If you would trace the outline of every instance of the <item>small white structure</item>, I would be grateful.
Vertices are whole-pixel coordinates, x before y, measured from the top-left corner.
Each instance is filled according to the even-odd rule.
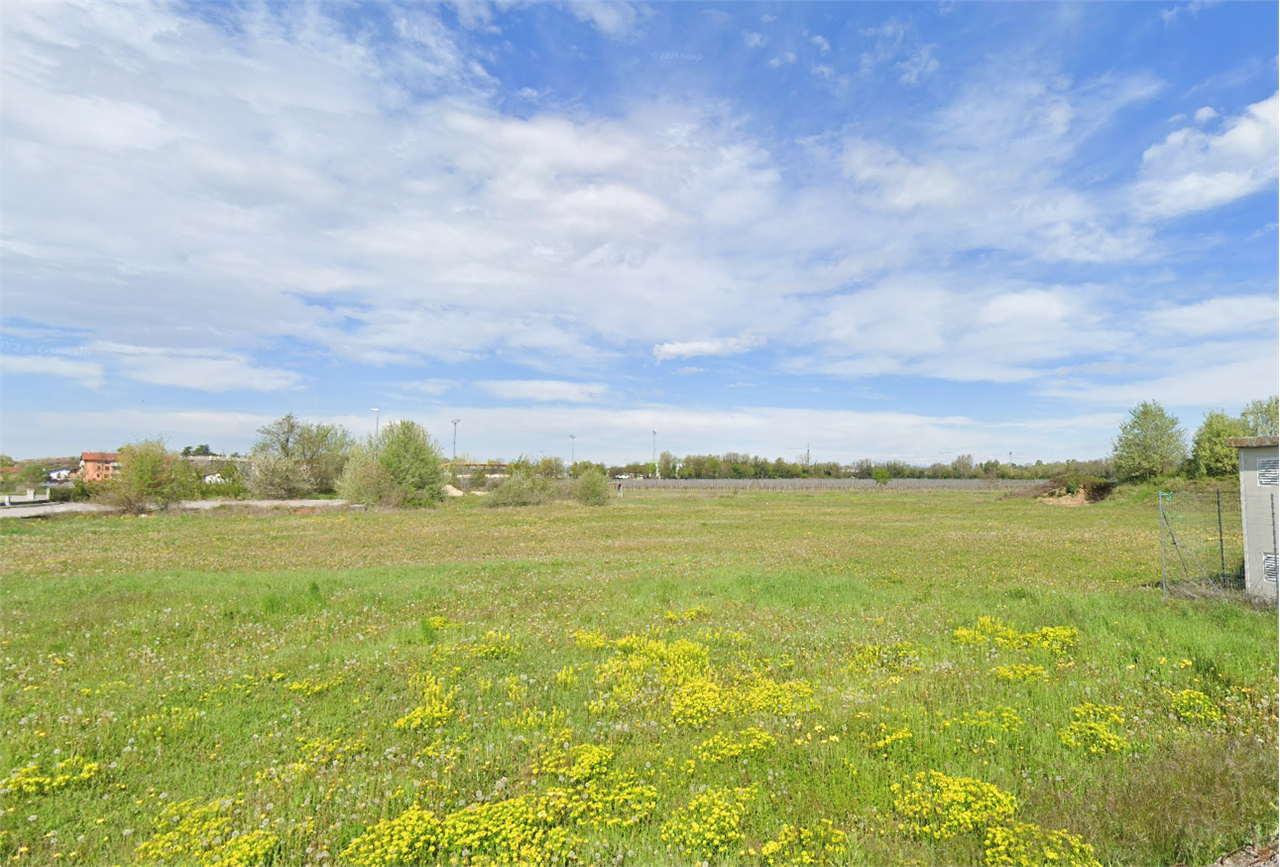
[[[1280,598],[1277,570],[1279,566],[1277,555],[1277,494],[1280,490],[1280,439],[1276,436],[1228,437],[1227,444],[1238,449],[1241,503],[1245,556],[1245,590],[1248,595],[1272,601]]]

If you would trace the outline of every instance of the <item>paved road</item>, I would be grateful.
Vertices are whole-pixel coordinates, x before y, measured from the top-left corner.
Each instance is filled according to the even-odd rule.
[[[342,507],[347,505],[346,500],[334,499],[323,500],[211,500],[187,501],[173,505],[170,509],[191,510],[206,510],[224,506],[245,506],[267,508],[285,507],[290,508]],[[62,513],[80,513],[111,512],[110,507],[92,503],[55,503],[46,505],[37,505],[0,507],[0,518],[23,518]]]

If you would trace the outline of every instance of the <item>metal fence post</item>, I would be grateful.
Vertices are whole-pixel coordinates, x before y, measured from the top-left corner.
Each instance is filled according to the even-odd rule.
[[[1217,496],[1217,511],[1220,549],[1220,560],[1221,564],[1220,571],[1220,579],[1225,581],[1226,572],[1225,565],[1225,549],[1223,537],[1221,490],[1219,488],[1216,492]]]
[[[1161,548],[1162,597],[1168,595],[1166,572],[1165,533],[1164,494],[1157,491],[1159,515],[1159,525]]]

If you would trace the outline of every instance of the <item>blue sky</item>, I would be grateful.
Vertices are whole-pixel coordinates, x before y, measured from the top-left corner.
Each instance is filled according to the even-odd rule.
[[[1159,399],[1193,431],[1203,414],[1277,392],[1277,25],[1276,3],[852,3],[86,4],[8,2],[3,9],[3,451],[20,458],[77,453],[148,437],[246,451],[257,427],[287,412],[370,432],[375,416],[420,420],[449,450],[456,417],[459,452],[481,459],[561,454],[612,462],[646,459],[653,444],[679,454],[733,450],[789,458],[948,461],[960,453],[1020,461],[1104,456],[1129,406]]]

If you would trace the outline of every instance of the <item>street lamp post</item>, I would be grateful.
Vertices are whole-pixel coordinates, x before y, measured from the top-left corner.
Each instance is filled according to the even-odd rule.
[[[656,435],[657,431],[653,429],[652,433],[653,437],[653,463],[655,475],[657,475],[656,446]]]
[[[576,454],[575,450],[576,444],[576,435],[570,433],[569,437],[571,441],[571,463],[570,468],[572,469],[573,464],[576,463]]]
[[[453,430],[453,440],[452,459],[452,463],[456,465],[456,457],[457,453],[456,449],[457,431],[457,426],[461,420],[456,418],[452,420]],[[455,474],[456,472],[456,466],[455,468]]]
[[[378,453],[378,442],[380,434],[380,408],[371,408],[371,411],[375,413],[375,437],[374,444],[375,460]]]

